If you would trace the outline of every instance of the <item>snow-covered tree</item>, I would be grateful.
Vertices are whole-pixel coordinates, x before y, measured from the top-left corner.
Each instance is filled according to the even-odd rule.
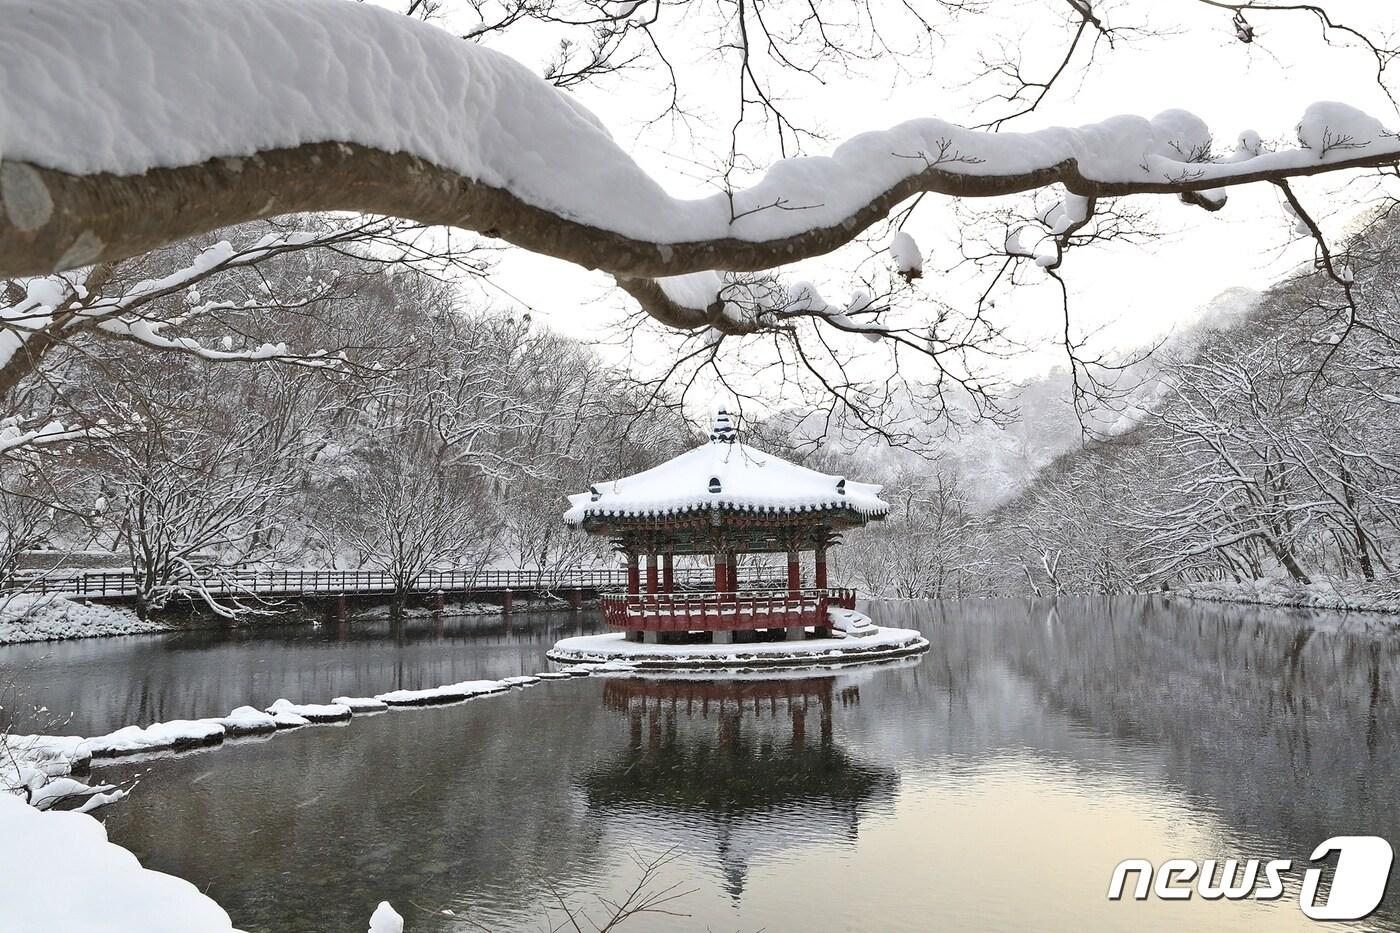
[[[4,311],[10,369],[28,373],[73,329],[99,328],[174,350],[155,327],[125,327],[104,283],[112,268],[167,242],[257,218],[332,208],[470,231],[607,273],[651,321],[690,334],[677,364],[710,365],[725,343],[763,337],[767,366],[811,379],[870,430],[890,431],[879,412],[886,388],[847,369],[852,343],[870,337],[895,362],[924,361],[906,387],[936,407],[950,384],[987,395],[985,357],[1003,332],[992,294],[1034,274],[1064,290],[1065,346],[1077,398],[1109,390],[1114,363],[1090,352],[1073,332],[1065,276],[1068,251],[1136,232],[1134,199],[1167,195],[1209,211],[1224,209],[1230,188],[1272,183],[1301,233],[1314,238],[1333,293],[1363,325],[1348,268],[1337,260],[1293,182],[1323,173],[1392,168],[1400,161],[1400,141],[1381,121],[1344,102],[1301,103],[1298,124],[1220,137],[1183,109],[1014,133],[1009,128],[1082,77],[1099,56],[1130,54],[1126,40],[1190,41],[1149,17],[1156,4],[1046,3],[1035,48],[1020,48],[992,26],[965,85],[987,103],[971,127],[923,115],[827,149],[786,107],[793,83],[856,69],[916,70],[960,20],[990,12],[974,4],[791,3],[778,0],[712,0],[682,5],[579,0],[408,3],[402,13],[343,0],[238,0],[213,7],[188,0],[127,0],[98,7],[76,0],[42,4],[8,3],[0,39],[0,125],[4,125],[0,275],[49,276]],[[660,115],[694,126],[691,88],[731,76],[737,95],[724,102],[729,151],[711,166],[714,194],[682,199],[667,192],[569,90],[638,66],[670,76]],[[983,301],[955,308],[915,289],[924,258],[905,226],[942,197],[1001,200],[1009,206],[977,224],[975,241],[1000,228],[994,249],[969,250],[968,259],[991,271]],[[1322,6],[1211,2],[1199,10],[1245,51],[1268,41],[1260,23],[1315,19],[1323,43],[1346,43],[1375,64],[1378,90],[1389,96],[1392,50],[1375,22],[1339,21]],[[829,255],[865,236],[884,257],[887,274],[865,278],[839,300],[785,274],[784,266]],[[499,37],[534,29],[556,48],[541,76],[490,45]],[[698,34],[720,50],[707,74],[674,63],[680,42],[692,47]],[[310,68],[325,61],[355,63],[344,70]]]

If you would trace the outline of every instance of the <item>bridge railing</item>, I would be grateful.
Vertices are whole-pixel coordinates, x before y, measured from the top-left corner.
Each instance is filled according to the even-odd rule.
[[[395,575],[385,571],[367,570],[224,568],[208,575],[192,574],[174,579],[169,585],[193,593],[203,592],[216,597],[259,596],[280,597],[392,592],[397,588]],[[621,568],[560,568],[552,570],[489,569],[477,570],[433,570],[424,572],[405,587],[408,592],[431,593],[436,591],[487,594],[507,591],[550,592],[579,589],[601,591],[626,588],[628,572]],[[137,574],[127,571],[81,571],[63,574],[53,573],[15,576],[0,587],[0,592],[87,597],[121,597],[134,595],[140,587]],[[674,578],[678,586],[708,588],[713,584],[712,571],[707,568],[677,568]],[[740,572],[740,583],[773,585],[772,577],[760,569]]]

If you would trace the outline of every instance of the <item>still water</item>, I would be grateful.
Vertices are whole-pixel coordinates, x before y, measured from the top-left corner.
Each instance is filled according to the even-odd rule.
[[[668,913],[637,916],[620,930],[732,931],[1317,930],[1298,910],[1296,888],[1276,902],[1109,902],[1105,895],[1114,864],[1125,858],[1292,858],[1300,867],[1318,842],[1338,834],[1382,835],[1400,848],[1400,633],[1382,618],[1141,599],[1030,603],[1010,600],[874,604],[876,622],[922,629],[933,649],[916,662],[861,671],[722,681],[590,677],[548,683],[451,707],[391,712],[335,728],[310,728],[176,758],[100,769],[101,777],[142,779],[134,795],[105,813],[109,834],[151,867],[180,874],[211,894],[245,931],[359,931],[379,899],[392,900],[411,931],[548,930],[565,921],[560,900],[602,922],[599,896],[623,896],[643,875],[639,864],[667,856],[651,890],[669,893]],[[0,664],[25,698],[74,715],[69,732],[91,732],[135,721],[218,714],[243,701],[306,700],[542,670],[548,645],[580,627],[568,615],[346,630],[278,630],[132,638],[0,650]],[[1400,929],[1400,884],[1377,912],[1345,930]]]

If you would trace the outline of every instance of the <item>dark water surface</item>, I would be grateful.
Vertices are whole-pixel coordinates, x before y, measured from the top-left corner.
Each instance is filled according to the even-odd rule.
[[[410,618],[395,626],[386,620],[353,620],[347,624],[312,624],[200,629],[186,632],[0,646],[0,682],[8,691],[0,700],[16,718],[14,731],[97,735],[126,725],[223,715],[240,704],[265,708],[281,696],[297,702],[323,703],[335,696],[366,696],[398,689],[418,689],[473,679],[494,679],[541,670],[545,653],[559,637],[604,630],[595,613],[539,612],[500,616],[454,616]],[[58,715],[56,726],[44,721]]]
[[[555,895],[602,920],[595,895],[623,894],[642,874],[636,862],[671,853],[657,886],[677,885],[671,914],[636,917],[622,931],[1320,930],[1298,910],[1296,888],[1279,901],[1107,901],[1112,866],[1124,858],[1282,857],[1304,863],[1316,843],[1338,834],[1382,835],[1400,848],[1400,633],[1378,618],[1141,599],[876,604],[877,622],[921,628],[933,649],[914,663],[861,671],[720,682],[595,677],[548,683],[460,705],[361,718],[342,728],[309,728],[173,759],[101,768],[102,777],[143,776],[134,796],[105,812],[109,834],[151,867],[180,874],[211,894],[245,931],[363,931],[375,902],[387,898],[409,919],[408,931],[541,930],[563,921]],[[52,710],[74,709],[73,733],[179,716],[216,715],[239,703],[288,697],[306,700],[542,670],[547,646],[579,625],[567,615],[410,627],[162,636],[0,650],[0,665]],[[1400,881],[1369,920],[1331,929],[1400,929]]]

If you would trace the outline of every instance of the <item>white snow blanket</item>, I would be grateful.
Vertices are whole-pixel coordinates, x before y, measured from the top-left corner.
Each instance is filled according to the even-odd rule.
[[[1248,582],[1196,582],[1181,584],[1167,594],[1214,601],[1251,603],[1263,605],[1302,607],[1335,610],[1355,610],[1388,613],[1400,612],[1400,593],[1383,586],[1358,586],[1350,581],[1317,580],[1306,586],[1279,579],[1262,579]]]
[[[272,716],[287,715],[315,723],[336,722],[350,719],[352,715],[351,707],[340,703],[322,704],[295,704],[285,698],[279,698],[265,711]]]
[[[840,608],[828,608],[828,619],[834,629],[841,632],[848,637],[861,638],[874,635],[880,630],[873,623],[869,617],[857,611]]]
[[[234,929],[227,913],[190,883],[170,875],[144,869],[130,852],[109,842],[102,824],[84,813],[38,811],[10,794],[0,794],[0,930],[22,933],[45,931],[69,933],[212,933]]]
[[[570,506],[563,519],[573,525],[590,516],[622,516],[661,515],[711,509],[754,511],[801,511],[848,508],[868,517],[884,517],[890,506],[879,497],[880,485],[860,483],[808,469],[739,442],[711,441],[656,467],[634,475],[594,484],[589,492],[569,496]]]
[[[143,727],[132,725],[100,737],[88,739],[85,744],[93,757],[114,757],[147,752],[189,748],[221,742],[227,730],[218,720],[174,720]]]
[[[387,710],[389,705],[373,697],[350,697],[340,696],[332,699],[332,704],[344,706],[348,708],[355,714],[379,712]]]
[[[279,727],[274,716],[250,706],[240,706],[230,712],[228,716],[211,721],[216,722],[222,726],[229,737],[266,733],[274,731]]]
[[[1173,109],[1153,117],[1119,116],[1081,127],[994,133],[971,130],[931,117],[852,137],[827,156],[782,159],[751,187],[688,200],[672,197],[617,144],[597,118],[524,65],[495,51],[377,5],[331,0],[0,0],[0,156],[75,174],[131,174],[317,142],[346,142],[415,155],[579,223],[666,245],[725,237],[764,241],[840,224],[882,194],[934,162],[949,175],[1021,175],[1073,160],[1084,178],[1106,182],[1167,183],[1186,176],[1208,184],[1259,170],[1340,162],[1400,147],[1377,120],[1343,103],[1311,104],[1296,129],[1301,147],[1265,153],[1251,132],[1234,157],[1206,164],[1198,156],[1212,145],[1209,130],[1196,115]],[[16,171],[8,200],[29,224],[41,224],[52,209],[47,193]],[[1348,146],[1328,145],[1347,136]]]
[[[399,690],[377,695],[375,699],[392,706],[430,705],[454,702],[477,696],[509,690],[512,685],[500,680],[476,680],[418,690]]]
[[[0,757],[51,777],[84,770],[88,767],[92,752],[85,738],[77,736],[10,735],[0,737],[7,747]]]
[[[130,610],[123,607],[90,604],[55,595],[34,596],[21,594],[9,597],[0,597],[0,644],[57,640],[113,635],[159,633],[173,630],[174,626],[158,622],[142,621]]]
[[[796,666],[807,664],[824,666],[880,660],[926,650],[930,644],[918,631],[903,629],[878,627],[874,633],[857,639],[844,637],[738,644],[652,644],[627,641],[621,633],[570,637],[558,641],[548,654],[551,660],[562,662],[620,662],[642,669],[665,667],[739,667],[769,664]]]

